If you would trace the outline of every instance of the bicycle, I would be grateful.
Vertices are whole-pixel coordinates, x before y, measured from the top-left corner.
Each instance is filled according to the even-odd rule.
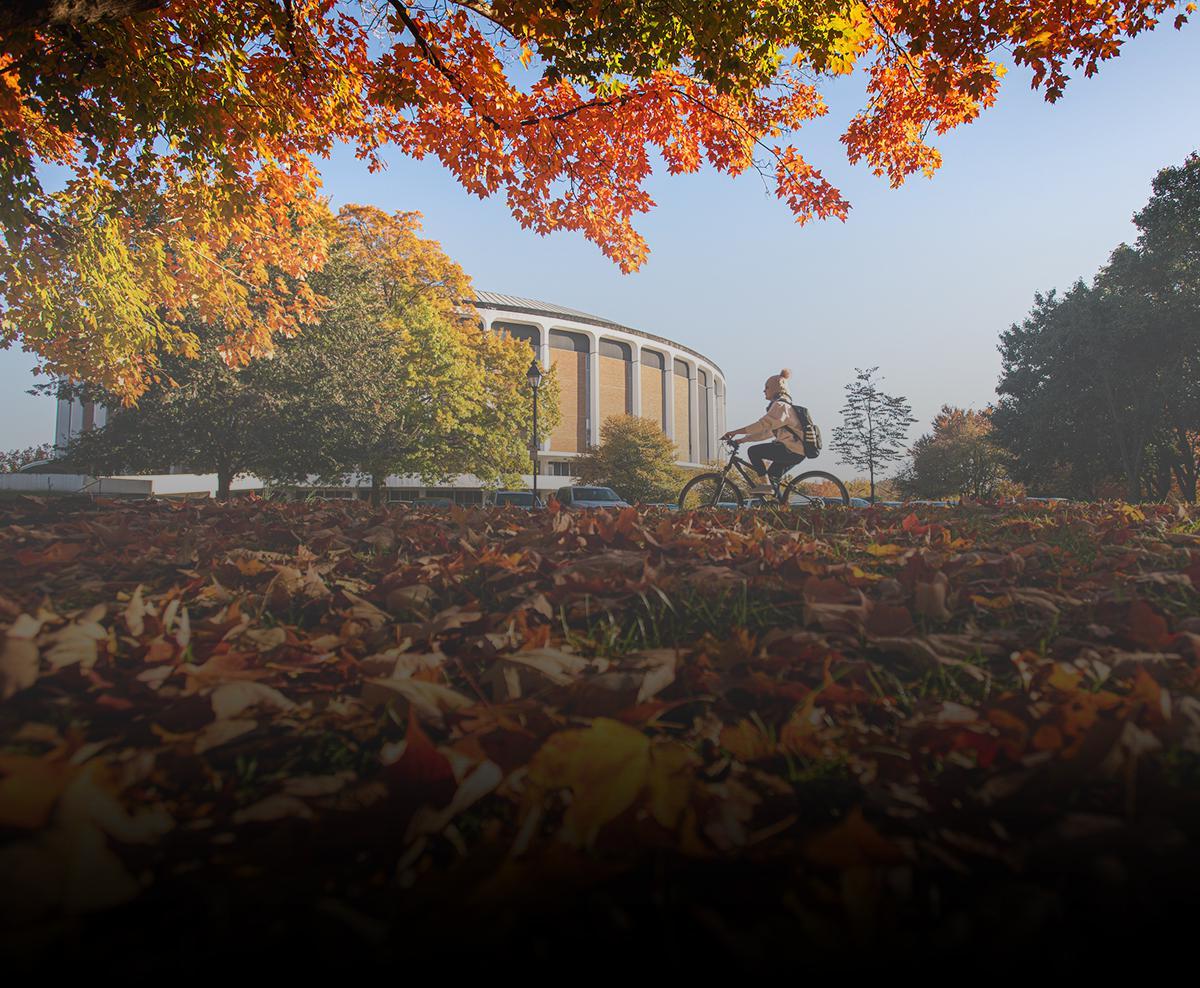
[[[717,506],[741,508],[746,502],[741,490],[728,476],[735,470],[750,488],[757,483],[746,470],[755,470],[751,464],[737,454],[741,443],[736,440],[721,440],[731,450],[724,470],[697,475],[685,484],[680,494],[679,510],[688,510]],[[850,505],[850,494],[840,479],[825,471],[808,471],[798,475],[771,481],[772,493],[778,505],[784,507],[824,507],[829,501],[838,501],[845,506]],[[831,483],[839,493],[839,498],[820,497],[799,489],[801,485],[822,481]]]

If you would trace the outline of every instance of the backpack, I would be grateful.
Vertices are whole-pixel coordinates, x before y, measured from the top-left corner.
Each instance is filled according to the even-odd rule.
[[[802,425],[802,434],[796,436],[795,429],[789,429],[795,437],[803,443],[805,456],[810,459],[818,457],[823,445],[820,429],[813,421],[807,409],[803,406],[792,404],[792,408],[797,415]]]

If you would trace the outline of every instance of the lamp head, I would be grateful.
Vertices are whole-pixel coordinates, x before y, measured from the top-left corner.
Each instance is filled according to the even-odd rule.
[[[526,375],[528,384],[532,389],[537,390],[542,383],[543,375],[537,360],[535,358],[531,363]]]

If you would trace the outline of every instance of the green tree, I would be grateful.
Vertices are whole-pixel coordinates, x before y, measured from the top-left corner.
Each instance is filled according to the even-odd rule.
[[[329,482],[354,474],[370,476],[373,500],[378,498],[388,474],[418,475],[432,484],[468,472],[485,483],[512,482],[527,468],[533,402],[525,379],[531,353],[524,342],[484,331],[475,319],[460,311],[457,301],[469,293],[469,281],[436,245],[416,237],[411,214],[388,215],[370,207],[355,206],[340,212],[328,264],[313,280],[313,287],[332,302],[317,326],[281,346],[278,374],[289,397],[281,417],[289,425],[264,466],[274,478],[300,480],[312,475]],[[539,430],[544,436],[556,423],[558,390],[552,373],[541,388],[545,414],[539,416]]]
[[[841,411],[843,423],[834,430],[830,445],[839,455],[841,462],[859,470],[867,470],[871,502],[876,500],[876,474],[888,464],[903,457],[908,428],[917,420],[911,415],[911,407],[903,396],[889,396],[880,390],[874,376],[878,366],[864,370],[856,368],[856,379],[844,387],[848,397]]]
[[[677,454],[674,444],[654,421],[634,416],[624,415],[608,418],[601,427],[601,442],[576,461],[576,473],[583,483],[598,484],[612,487],[625,499],[633,503],[674,501],[688,476],[675,462]]]
[[[225,337],[221,325],[190,318],[185,324],[199,343],[194,358],[166,351],[161,356],[159,380],[141,396],[136,406],[122,407],[118,395],[93,387],[70,384],[39,386],[44,392],[56,388],[60,397],[94,399],[110,408],[107,425],[80,434],[65,452],[63,466],[94,474],[132,472],[165,473],[175,468],[198,474],[217,474],[217,498],[227,499],[235,476],[256,471],[270,450],[284,400],[271,376],[273,364],[259,360],[242,369],[230,368],[219,348]]]
[[[1035,487],[1066,482],[1061,492],[1091,496],[1113,477],[1121,478],[1127,498],[1164,497],[1174,484],[1188,501],[1196,498],[1197,444],[1200,439],[1200,188],[1200,157],[1193,153],[1181,166],[1162,169],[1154,180],[1152,200],[1133,218],[1140,234],[1134,246],[1120,245],[1088,286],[1081,280],[1065,294],[1037,295],[1029,316],[1002,336],[1000,398],[994,418],[998,438],[1013,455],[1016,476]]]

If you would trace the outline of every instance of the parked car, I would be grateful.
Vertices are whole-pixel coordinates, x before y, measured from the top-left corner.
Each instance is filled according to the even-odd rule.
[[[500,490],[495,492],[489,500],[489,504],[493,506],[512,506],[529,509],[545,507],[544,503],[540,497],[536,497],[531,491]]]
[[[879,501],[876,505],[885,507],[894,508],[903,507],[904,502],[898,501]]]
[[[869,500],[859,497],[850,497],[850,506],[857,508],[866,508],[872,506]]]
[[[453,501],[449,498],[439,497],[422,497],[407,503],[415,507],[436,508],[442,509],[449,508],[453,505]]]
[[[939,506],[941,507],[950,506],[951,502],[930,500],[914,500],[912,501],[906,502],[906,505],[933,506]]]
[[[666,502],[652,502],[644,505],[644,507],[651,508],[662,508],[671,511],[678,511],[680,506],[676,503]]]
[[[630,506],[615,491],[608,487],[588,486],[561,487],[557,492],[556,497],[562,506],[572,508],[621,508]]]

